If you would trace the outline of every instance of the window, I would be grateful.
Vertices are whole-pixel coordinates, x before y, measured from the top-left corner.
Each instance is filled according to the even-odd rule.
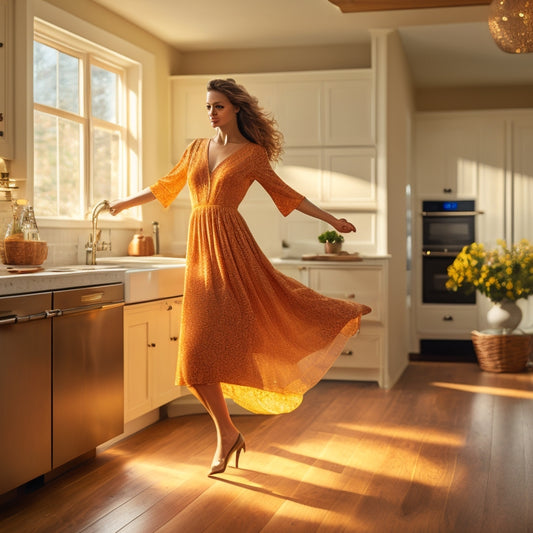
[[[93,205],[103,199],[112,199],[126,195],[139,188],[139,133],[136,128],[140,114],[138,104],[140,69],[137,64],[107,50],[42,23],[35,22],[33,76],[34,96],[34,207],[41,216],[57,218],[84,219]]]

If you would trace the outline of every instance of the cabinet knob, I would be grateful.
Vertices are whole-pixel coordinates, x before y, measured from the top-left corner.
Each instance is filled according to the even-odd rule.
[[[347,295],[346,294],[346,299],[355,299],[355,293],[351,293]]]
[[[167,307],[167,311],[171,311],[173,309],[172,305],[168,305]]]
[[[353,351],[351,350],[346,350],[342,351],[340,355],[343,356],[349,356],[353,355]]]
[[[454,320],[453,317],[454,316],[448,315],[444,315],[442,320],[445,321],[450,322]]]
[[[174,337],[170,337],[170,341],[177,341],[178,339],[178,337],[176,336],[172,336]]]
[[[156,343],[150,343],[149,342],[148,347],[156,347]]]
[[[453,189],[449,188],[444,188],[443,191],[443,193],[450,194],[453,192]]]
[[[301,271],[299,272],[307,270],[307,267],[300,266],[299,268],[298,266],[298,271]]]

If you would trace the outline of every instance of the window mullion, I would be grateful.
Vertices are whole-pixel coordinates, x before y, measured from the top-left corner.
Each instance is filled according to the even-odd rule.
[[[89,54],[85,54],[83,61],[83,70],[85,78],[83,83],[84,93],[83,104],[84,102],[84,115],[86,118],[86,126],[84,130],[84,177],[83,189],[84,191],[83,208],[86,213],[91,211],[93,200],[93,189],[92,185],[94,177],[92,173],[93,169],[92,159],[93,147],[92,134],[93,128],[91,106],[91,74],[90,76],[91,63]]]

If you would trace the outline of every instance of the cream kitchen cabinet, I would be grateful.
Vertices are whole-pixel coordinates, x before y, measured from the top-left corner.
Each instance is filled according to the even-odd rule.
[[[390,387],[396,377],[391,377],[389,370],[387,324],[388,326],[388,301],[387,292],[388,266],[387,259],[366,259],[360,262],[318,262],[291,260],[277,260],[273,261],[275,267],[283,273],[294,278],[320,293],[331,297],[364,303],[372,308],[372,312],[363,317],[361,328],[358,334],[349,339],[341,355],[327,374],[326,379],[377,381],[381,387]]]
[[[416,117],[414,150],[415,156],[416,194],[418,198],[428,199],[451,198],[461,198],[476,199],[478,191],[479,154],[480,146],[481,125],[465,116],[450,114],[443,115],[437,114],[420,114]]]
[[[415,124],[415,146],[413,167],[416,171],[414,194],[417,202],[414,208],[413,263],[412,280],[421,280],[421,267],[422,229],[419,215],[422,199],[451,197],[476,199],[476,209],[482,212],[476,219],[476,239],[488,248],[494,248],[500,239],[515,243],[524,238],[532,240],[531,207],[533,200],[533,159],[531,148],[533,141],[533,112],[529,110],[498,110],[494,111],[443,112],[422,113],[417,116]],[[487,328],[486,313],[490,305],[489,301],[478,294],[476,306],[423,304],[421,281],[412,285],[413,319],[414,328],[411,349],[418,352],[420,340],[457,339],[470,340],[471,330]],[[524,317],[520,327],[526,330],[533,329],[533,301],[521,302]],[[449,188],[452,192],[444,192],[442,188]]]
[[[14,70],[13,57],[14,57],[13,36],[13,12],[14,4],[13,0],[0,0],[0,157],[7,159],[13,159],[13,125],[14,121],[13,114],[14,109],[13,98]]]
[[[275,169],[283,180],[319,206],[336,212],[337,216],[356,220],[359,235],[347,237],[346,247],[367,254],[384,253],[384,233],[386,225],[386,208],[385,187],[378,174],[375,122],[376,122],[374,72],[370,69],[225,75],[220,77],[233,77],[259,99],[261,105],[275,117],[284,136],[284,155]],[[281,242],[285,241],[297,247],[305,246],[312,251],[317,242],[315,237],[328,228],[314,220],[306,220],[297,213],[278,221],[270,210],[271,198],[249,191],[241,205],[242,211],[264,250],[270,255],[279,255]],[[213,135],[205,110],[205,89],[210,76],[171,76],[172,128],[173,161],[178,160],[187,145],[196,137],[209,137]],[[274,220],[278,227],[274,227],[266,234],[263,230]],[[173,208],[184,211],[188,208],[178,201]]]
[[[184,389],[174,384],[176,368],[181,311],[181,298],[169,298],[166,299],[126,306],[124,311],[125,409],[125,423],[132,420],[179,397]]]
[[[341,147],[339,148],[287,148],[284,154],[283,161],[276,170],[286,183],[326,209],[377,209],[376,153],[374,148],[362,147]]]
[[[275,117],[283,134],[286,147],[375,146],[373,73],[371,69],[355,69],[351,70],[225,75],[233,77],[259,99],[260,104]],[[208,76],[172,76],[171,81],[174,159],[178,158],[188,143],[196,137],[210,137],[212,133],[205,110],[205,93]]]

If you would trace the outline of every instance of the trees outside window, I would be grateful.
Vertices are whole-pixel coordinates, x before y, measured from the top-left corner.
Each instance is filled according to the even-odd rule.
[[[84,219],[93,205],[103,199],[111,199],[126,195],[139,186],[139,133],[136,129],[140,114],[137,103],[139,90],[140,70],[138,65],[114,53],[60,31],[46,32],[47,27],[37,25],[34,40],[33,78],[34,94],[34,204],[36,212],[42,217]]]

